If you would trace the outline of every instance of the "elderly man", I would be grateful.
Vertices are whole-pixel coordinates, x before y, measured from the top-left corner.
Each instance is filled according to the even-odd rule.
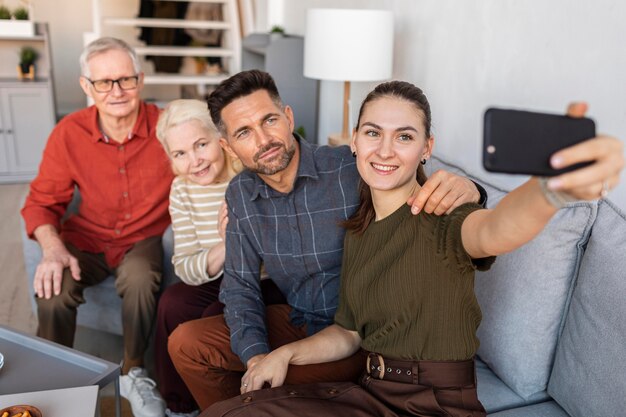
[[[169,352],[177,369],[202,409],[247,389],[248,382],[240,380],[244,371],[256,365],[273,349],[315,333],[331,324],[337,307],[344,232],[341,223],[353,214],[359,205],[358,186],[359,177],[354,159],[347,146],[337,148],[315,147],[293,134],[294,118],[291,108],[282,103],[274,81],[269,74],[259,71],[247,71],[235,75],[219,85],[209,98],[209,107],[213,121],[222,134],[222,145],[234,156],[238,157],[247,169],[231,181],[226,194],[229,210],[224,273],[220,298],[225,305],[224,315],[192,321],[179,326],[169,338]],[[439,172],[431,176],[413,202],[415,213],[422,209],[441,214],[465,202],[478,200],[480,195],[472,181],[444,172]],[[357,352],[353,357],[328,364],[289,367],[286,384],[328,381],[356,380],[365,361]],[[264,306],[259,283],[261,262],[287,300],[288,305]]]
[[[122,299],[124,350],[123,375],[120,380],[122,394],[129,399],[135,416],[141,417],[164,416],[164,403],[143,369],[143,358],[151,332],[161,278],[162,260],[161,235],[169,224],[168,197],[172,176],[168,159],[154,133],[159,113],[158,107],[141,102],[140,95],[143,85],[143,76],[135,53],[125,42],[112,38],[101,38],[88,45],[80,57],[81,70],[80,85],[85,93],[96,104],[64,117],[50,134],[37,178],[31,183],[30,192],[22,212],[29,237],[37,240],[44,252],[34,278],[34,287],[37,297],[39,325],[38,336],[72,347],[75,332],[77,307],[84,302],[83,290],[102,281],[110,274],[114,274],[117,292]],[[79,189],[82,201],[78,213],[61,222],[75,189]]]

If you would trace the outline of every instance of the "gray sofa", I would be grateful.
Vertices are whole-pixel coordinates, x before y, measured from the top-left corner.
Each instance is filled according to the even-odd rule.
[[[483,313],[483,320],[478,333],[481,344],[478,352],[477,371],[479,397],[491,417],[626,417],[626,215],[608,200],[584,203],[574,203],[559,211],[542,233],[528,244],[511,253],[499,257],[490,271],[476,274],[475,290]],[[494,206],[507,192],[439,159],[433,158],[433,162],[427,165],[431,171],[440,168],[465,174],[483,185],[489,194],[489,207]]]
[[[620,417],[626,414],[626,216],[609,201],[596,201],[587,203],[574,203],[561,210],[539,236],[528,244],[512,253],[499,257],[490,271],[477,274],[476,291],[483,313],[483,320],[479,330],[480,345],[477,363],[479,396],[491,417]],[[120,334],[120,305],[110,280],[85,292],[89,303],[79,308],[79,319],[81,324]],[[434,157],[427,166],[431,171],[440,168],[464,174],[482,184],[488,192],[490,207],[498,202],[507,192]],[[172,251],[171,231],[164,235],[165,263],[165,285],[177,281],[169,261]],[[31,278],[38,260],[36,243],[24,238],[27,270]]]
[[[86,327],[104,331],[122,336],[121,298],[117,295],[114,285],[114,278],[110,276],[100,284],[86,289],[84,295],[86,303],[78,307],[77,324]],[[28,238],[25,232],[25,224],[20,216],[24,258],[27,275],[29,280],[29,290],[34,311],[38,311],[34,295],[34,289],[32,283],[37,265],[40,261],[42,254],[41,250],[37,242]],[[163,266],[162,289],[181,280],[176,276],[171,261],[174,243],[171,225],[163,234],[162,242],[164,251]],[[75,211],[80,201],[80,197],[77,191],[72,202],[68,208],[68,212]]]

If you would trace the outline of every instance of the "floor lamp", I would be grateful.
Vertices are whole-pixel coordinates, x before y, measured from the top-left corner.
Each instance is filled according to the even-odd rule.
[[[392,11],[360,9],[308,9],[307,14],[304,45],[304,76],[309,78],[344,82],[343,127],[340,134],[332,134],[329,143],[334,144],[348,144],[350,140],[349,115],[350,81],[376,81],[388,79],[392,76],[393,52],[393,16]]]

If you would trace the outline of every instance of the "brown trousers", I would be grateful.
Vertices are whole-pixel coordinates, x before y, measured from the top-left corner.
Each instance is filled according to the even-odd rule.
[[[239,357],[232,352],[230,345],[230,332],[222,315],[187,322],[179,325],[169,338],[168,349],[173,363],[200,407],[204,409],[219,401],[234,397],[240,394],[241,381],[245,368]],[[323,364],[298,366],[290,365],[286,378],[285,384],[304,384],[316,382],[341,381],[357,381],[363,369],[366,354],[361,351],[350,357],[339,361]],[[305,326],[297,327],[291,324],[289,316],[292,307],[283,304],[266,306],[266,320],[269,342],[272,349],[305,338],[306,334]]]
[[[259,390],[217,403],[203,412],[200,417],[297,417],[340,416],[365,417],[485,417],[486,413],[477,397],[473,365],[472,361],[427,363],[415,370],[413,382],[409,383],[378,379],[365,373],[361,376],[360,385],[348,383],[323,383],[294,386],[286,386],[270,389]]]
[[[117,268],[112,268],[106,263],[104,255],[80,251],[71,244],[66,245],[71,254],[77,258],[81,271],[81,281],[75,281],[67,267],[63,273],[61,293],[48,299],[37,297],[39,326],[37,335],[72,348],[76,327],[76,318],[78,305],[85,303],[83,292],[85,288],[100,283],[111,274],[115,274],[115,285],[117,293],[122,299],[122,317],[125,359],[141,364],[151,334],[156,308],[156,296],[160,288],[163,254],[160,235],[136,243],[126,254]]]

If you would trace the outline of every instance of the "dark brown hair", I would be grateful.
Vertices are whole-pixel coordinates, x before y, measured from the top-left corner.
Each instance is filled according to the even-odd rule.
[[[389,97],[404,100],[412,104],[423,113],[425,133],[427,138],[431,136],[431,112],[429,103],[425,95],[421,89],[408,82],[400,81],[393,81],[380,84],[368,94],[361,105],[357,121],[356,130],[358,131],[362,115],[367,104],[379,99]],[[342,226],[358,235],[363,234],[369,225],[375,219],[375,212],[372,201],[370,187],[360,178],[359,185],[359,194],[360,202],[359,207],[355,213],[347,220],[342,223]],[[417,168],[416,176],[418,183],[422,185],[426,182],[427,178],[421,164]]]
[[[269,73],[257,70],[249,70],[240,72],[221,82],[210,95],[207,100],[208,107],[214,124],[225,137],[226,131],[221,115],[222,109],[235,100],[253,93],[260,90],[265,90],[276,105],[282,109],[282,102],[278,90],[274,81]]]

